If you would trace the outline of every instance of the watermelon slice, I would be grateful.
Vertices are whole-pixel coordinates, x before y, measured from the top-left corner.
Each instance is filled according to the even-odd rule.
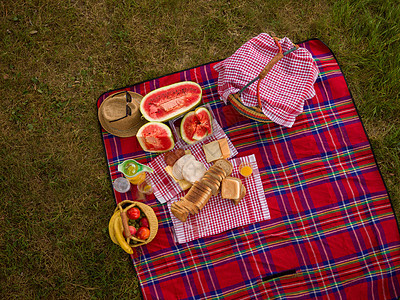
[[[181,123],[180,127],[181,137],[186,143],[191,144],[204,138],[212,133],[212,117],[209,111],[205,107],[200,107],[195,110],[190,112],[185,115]]]
[[[158,122],[149,122],[142,126],[137,132],[136,136],[140,144],[144,151],[157,153],[160,152],[165,152],[173,149],[174,145],[174,140],[170,128],[166,125],[162,123]]]
[[[143,97],[140,104],[140,110],[145,119],[151,121],[164,122],[185,113],[198,105],[202,97],[202,90],[199,84],[189,81],[184,81],[157,89],[152,91]]]

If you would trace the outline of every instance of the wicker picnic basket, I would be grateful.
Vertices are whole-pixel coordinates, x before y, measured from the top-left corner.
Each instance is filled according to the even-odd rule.
[[[260,83],[277,62],[281,59],[286,55],[298,49],[300,47],[294,43],[292,48],[284,53],[279,42],[280,38],[274,36],[273,38],[275,42],[279,49],[278,55],[277,53],[255,79],[254,79],[247,84],[237,93],[229,95],[228,99],[236,110],[241,114],[248,118],[261,122],[266,123],[273,123],[262,111],[262,106],[260,96]],[[249,86],[257,80],[257,94],[258,106],[250,107],[243,104],[240,98],[240,94]]]
[[[158,221],[154,211],[151,207],[143,203],[129,200],[124,200],[117,205],[115,211],[123,211],[125,212],[131,208],[136,206],[143,212],[147,218],[149,223],[150,235],[145,241],[140,240],[133,236],[129,239],[138,243],[135,244],[129,243],[128,239],[127,241],[131,247],[136,247],[141,246],[147,244],[153,240],[156,235],[158,231]],[[124,227],[128,226],[127,222],[122,222],[125,230],[129,231],[130,230]]]

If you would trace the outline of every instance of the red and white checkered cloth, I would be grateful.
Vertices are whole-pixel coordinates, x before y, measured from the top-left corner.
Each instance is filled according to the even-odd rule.
[[[165,168],[167,165],[164,159],[165,154],[160,154],[147,165],[153,169],[154,173],[147,173],[147,178],[149,179],[150,183],[154,190],[154,194],[159,202],[162,203],[169,201],[182,191],[179,185],[166,173]],[[207,169],[212,165],[207,163],[203,148],[203,145],[213,141],[225,138],[227,139],[229,148],[231,153],[231,158],[238,154],[237,150],[223,130],[215,119],[213,119],[213,134],[207,137],[203,140],[195,144],[189,145],[182,140],[178,140],[174,148],[175,149],[182,148],[190,150],[192,155],[199,161],[205,165]]]
[[[313,86],[318,74],[318,69],[314,61],[310,52],[304,48],[300,48],[286,55],[278,62],[274,66],[260,83],[260,97],[262,104],[262,111],[267,117],[276,123],[287,127],[291,127],[295,121],[296,116],[303,113],[304,101],[315,96],[315,91]],[[240,47],[232,56],[217,64],[214,68],[219,74],[218,81],[218,90],[219,94],[226,104],[229,95],[236,93],[253,79],[257,77],[264,68],[279,51],[278,47],[275,43],[272,37],[267,34],[263,33],[253,38]],[[243,91],[240,97],[243,104],[249,107],[254,106],[258,106],[257,93],[257,81]],[[286,37],[279,41],[284,52],[292,48],[294,44]]]
[[[233,172],[231,176],[240,178],[246,189],[246,195],[236,207],[230,200],[222,199],[220,194],[211,197],[209,201],[203,209],[197,215],[189,215],[186,222],[182,222],[171,213],[171,217],[174,225],[175,235],[178,243],[185,243],[200,238],[220,233],[230,229],[270,219],[270,215],[256,161],[254,154],[230,160],[233,165]],[[238,169],[241,162],[247,162],[251,163],[253,170],[252,176],[245,178],[240,176]],[[186,193],[181,192],[172,201],[168,202],[169,210],[172,203],[176,201]]]

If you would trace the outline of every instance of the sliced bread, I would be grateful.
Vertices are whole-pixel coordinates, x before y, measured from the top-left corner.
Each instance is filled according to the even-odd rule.
[[[225,171],[226,176],[228,176],[232,173],[233,169],[233,166],[231,162],[225,159],[220,159],[216,161],[215,161],[214,165],[219,167]]]
[[[233,177],[226,177],[226,178],[222,180],[221,187],[221,197],[225,199],[238,199],[240,196],[242,183],[241,183],[240,179]]]

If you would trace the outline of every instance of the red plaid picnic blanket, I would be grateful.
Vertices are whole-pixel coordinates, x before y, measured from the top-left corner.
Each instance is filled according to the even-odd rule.
[[[154,190],[154,194],[158,200],[162,203],[169,201],[182,191],[178,184],[166,173],[165,168],[167,166],[164,159],[164,154],[160,154],[147,165],[155,171],[148,174],[148,178]],[[236,156],[238,152],[215,119],[212,123],[213,129],[213,135],[210,136],[198,143],[190,145],[186,144],[183,140],[179,139],[176,143],[174,149],[183,148],[191,151],[192,154],[208,168],[211,164],[207,163],[202,146],[202,145],[219,139],[226,138],[230,149],[231,154],[230,158]]]
[[[286,55],[277,63],[273,67],[261,82],[260,87],[260,95],[263,113],[270,119],[278,124],[288,127],[292,127],[296,117],[303,112],[304,101],[315,96],[314,83],[318,74],[318,69],[313,60],[311,53],[306,48],[300,48],[295,51]],[[272,37],[267,34],[263,33],[248,41],[236,51],[233,55],[214,66],[215,70],[219,73],[218,82],[218,91],[222,99],[226,102],[230,94],[236,93],[259,74],[277,53],[279,49]],[[254,83],[244,90],[240,97],[243,104],[249,107],[258,106],[257,93],[256,88],[257,84]],[[294,44],[286,37],[279,41],[284,52],[292,48]]]
[[[171,214],[173,224],[178,243],[185,243],[200,238],[218,234],[227,230],[245,225],[252,224],[269,219],[270,216],[263,188],[256,161],[255,154],[230,160],[233,166],[232,176],[240,178],[245,186],[247,192],[245,196],[236,207],[231,201],[222,199],[221,195],[212,196],[206,206],[201,210],[199,214],[189,216],[186,222],[182,222]],[[241,162],[246,162],[250,163],[253,169],[253,175],[247,178],[241,177],[239,173],[239,166]],[[180,193],[168,203],[169,210],[172,203],[179,200],[185,193]]]
[[[237,157],[255,155],[271,219],[231,229],[215,235],[180,244],[174,239],[173,223],[167,204],[160,204],[153,194],[144,201],[153,208],[159,221],[159,230],[154,240],[136,251],[132,258],[144,299],[396,299],[400,296],[400,235],[389,197],[344,77],[332,52],[320,41],[315,39],[298,44],[311,53],[319,71],[314,87],[316,95],[305,102],[304,112],[298,116],[291,129],[272,123],[260,123],[247,119],[238,113],[230,104],[226,105],[221,101],[217,90],[218,74],[214,69],[216,62],[203,65],[123,88],[143,95],[159,87],[186,80],[192,80],[200,84],[203,90],[203,103],[210,103],[214,116],[238,151]],[[128,156],[142,163],[148,163],[158,155],[143,152],[135,137],[119,138],[102,131],[105,152],[112,180],[122,175],[116,171],[116,163]],[[136,197],[133,192],[116,195],[116,202]],[[109,91],[98,97],[98,107],[107,96],[116,91]],[[118,247],[110,241],[108,247]]]

